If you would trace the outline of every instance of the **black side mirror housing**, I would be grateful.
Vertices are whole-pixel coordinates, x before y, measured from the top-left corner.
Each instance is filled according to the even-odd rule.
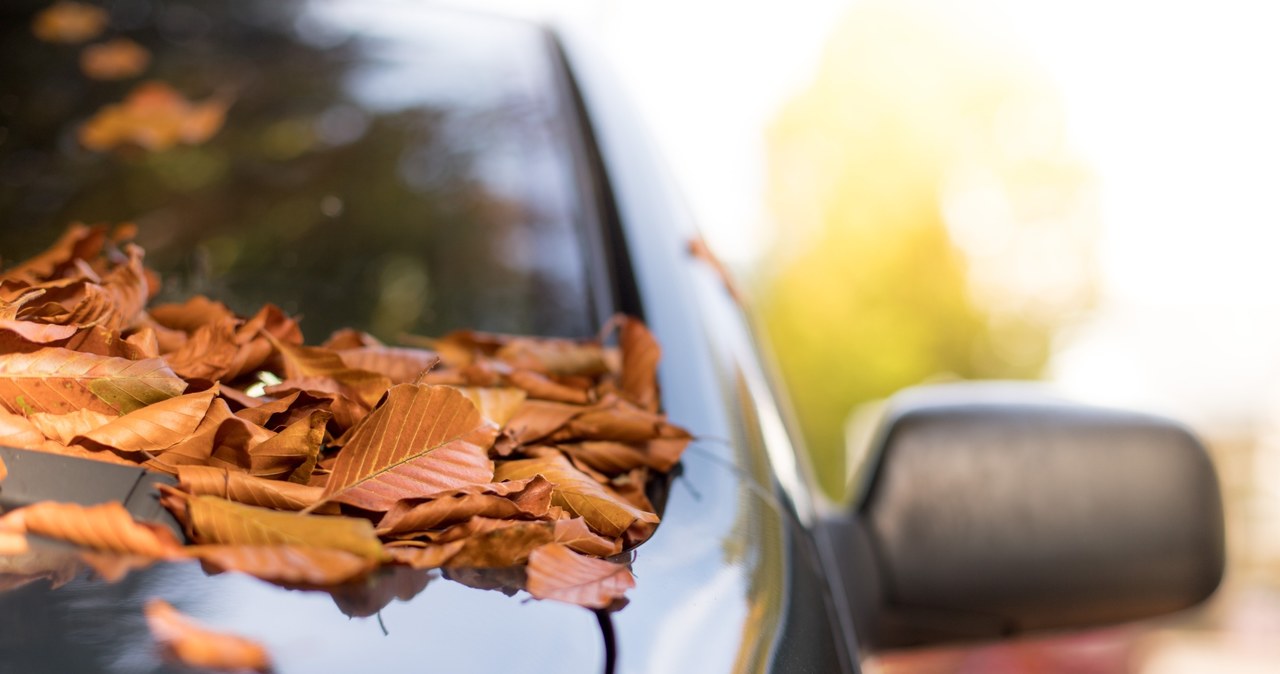
[[[1193,606],[1208,597],[1219,584],[1224,568],[1224,532],[1221,497],[1216,474],[1204,447],[1186,428],[1160,417],[1080,406],[1049,400],[1024,386],[951,385],[906,396],[890,407],[871,450],[865,487],[849,509],[828,523],[862,648],[868,652],[938,643],[998,638],[1030,631],[1080,628],[1154,616]]]

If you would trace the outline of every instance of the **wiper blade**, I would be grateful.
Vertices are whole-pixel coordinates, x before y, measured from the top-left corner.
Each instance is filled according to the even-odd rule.
[[[165,474],[148,471],[142,468],[112,464],[80,458],[0,446],[0,458],[8,468],[8,475],[0,484],[0,512],[44,501],[58,501],[88,506],[115,501],[120,502],[136,520],[164,525],[171,529],[181,541],[184,537],[182,528],[174,518],[159,502],[157,484],[176,485],[176,480]]]

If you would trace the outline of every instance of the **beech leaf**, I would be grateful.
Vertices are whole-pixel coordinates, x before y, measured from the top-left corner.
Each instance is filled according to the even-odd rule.
[[[353,429],[333,468],[325,489],[324,498],[375,511],[385,511],[400,499],[420,497],[472,484],[492,482],[493,469],[484,447],[477,446],[474,441],[486,430],[485,422],[474,405],[455,389],[439,386],[401,384],[390,389],[382,403]]]
[[[161,359],[131,360],[87,354],[60,348],[46,348],[30,353],[0,355],[0,404],[12,412],[38,412],[67,413],[83,408],[105,413],[124,414],[140,408],[181,394],[187,385]]]
[[[627,566],[577,554],[564,545],[553,543],[534,550],[529,556],[526,589],[534,598],[555,600],[595,609],[607,608],[624,595],[626,591],[635,585],[634,578]]]
[[[22,524],[26,532],[69,542],[99,551],[131,554],[156,558],[169,558],[178,556],[182,547],[170,531],[162,526],[136,522],[119,502],[110,502],[92,506],[46,501],[33,504],[6,514],[5,519],[16,517]]]
[[[294,586],[330,586],[350,582],[363,576],[377,566],[377,560],[344,550],[290,545],[200,545],[187,548],[187,552],[215,570],[240,572],[271,582]]]
[[[267,650],[257,642],[243,637],[211,630],[185,615],[161,599],[150,599],[144,608],[148,627],[154,639],[176,660],[189,667],[222,671],[239,671],[248,670],[265,673],[271,670],[271,662]]]
[[[292,482],[259,478],[247,473],[209,466],[186,465],[176,468],[180,487],[191,494],[215,496],[240,503],[279,510],[298,511],[316,502],[320,497],[322,489]]]
[[[336,516],[321,516],[282,512],[237,503],[213,496],[191,496],[186,502],[185,519],[189,522],[195,538],[201,543],[237,545],[286,545],[343,550],[370,559],[382,559],[385,555],[371,523],[364,519]]]
[[[178,396],[140,408],[74,438],[69,444],[79,444],[92,449],[113,449],[120,452],[156,452],[164,450],[186,440],[197,428],[205,418],[218,391],[217,386],[202,392]]]
[[[636,508],[616,493],[575,468],[560,453],[544,457],[502,462],[496,466],[495,478],[499,480],[514,480],[541,475],[553,484],[552,502],[583,518],[592,529],[607,536],[618,537],[636,522],[657,523],[659,518],[653,513]]]

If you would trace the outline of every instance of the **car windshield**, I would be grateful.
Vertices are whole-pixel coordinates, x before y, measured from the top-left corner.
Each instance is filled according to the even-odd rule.
[[[137,77],[107,81],[88,76],[81,47],[38,38],[28,17],[46,3],[10,2],[0,9],[5,76],[0,81],[0,260],[9,265],[47,246],[68,223],[137,222],[148,264],[163,275],[160,303],[203,293],[246,315],[268,301],[300,316],[308,341],[317,342],[339,327],[353,326],[388,341],[405,334],[436,335],[458,327],[548,335],[589,335],[600,323],[592,311],[580,235],[593,215],[584,194],[549,43],[541,33],[523,24],[443,12],[411,13],[336,2],[211,2],[115,2],[98,42],[125,35],[150,53],[149,65]],[[85,147],[84,128],[102,110],[126,100],[148,81],[163,82],[194,105],[226,105],[225,119],[207,139],[148,148],[135,143],[95,151]]]

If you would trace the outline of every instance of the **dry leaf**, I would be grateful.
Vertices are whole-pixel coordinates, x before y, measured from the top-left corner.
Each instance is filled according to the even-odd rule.
[[[80,43],[94,38],[105,29],[108,19],[107,12],[100,8],[80,3],[63,0],[52,5],[38,13],[32,22],[32,31],[38,39],[48,42],[71,43]]]
[[[91,432],[121,417],[105,414],[88,409],[81,409],[74,412],[63,414],[37,413],[29,415],[28,419],[45,437],[64,445],[70,445],[75,437]]]
[[[583,518],[592,529],[607,536],[620,536],[636,522],[658,523],[658,517],[653,513],[637,509],[616,493],[575,468],[561,455],[555,454],[549,457],[500,462],[495,469],[496,480],[514,480],[541,475],[553,484],[552,499],[554,503]]]
[[[563,545],[552,543],[533,551],[528,561],[526,590],[534,597],[540,599],[551,599],[595,609],[606,609],[617,600],[622,598],[627,590],[634,587],[635,581],[627,566],[580,555]]]
[[[186,465],[176,468],[180,488],[194,495],[210,495],[244,504],[280,510],[297,511],[313,504],[318,500],[323,489],[285,481],[259,478],[246,473],[209,466]]]
[[[4,461],[0,458],[0,483],[7,477],[8,473],[7,467],[5,465]]]
[[[69,542],[100,551],[131,554],[155,558],[174,558],[180,553],[181,545],[169,530],[161,526],[135,522],[120,503],[112,502],[91,506],[46,501],[33,504],[10,512],[3,519],[14,517],[20,520],[26,532]]]
[[[388,536],[431,529],[467,520],[479,516],[487,518],[530,519],[544,517],[550,507],[552,486],[544,477],[536,476],[530,479],[472,487],[440,495],[428,500],[413,499],[398,501],[378,523],[378,534]]]
[[[216,386],[205,391],[179,396],[151,404],[114,419],[105,425],[83,433],[66,444],[79,444],[93,450],[110,449],[125,453],[138,452],[147,453],[160,452],[188,439],[196,430],[206,416],[218,390]]]
[[[0,409],[0,445],[28,449],[39,446],[46,441],[46,436],[26,417]]]
[[[152,151],[164,150],[179,144],[197,145],[205,142],[221,128],[228,105],[224,100],[210,99],[200,103],[192,103],[165,83],[156,80],[140,84],[130,92],[123,102],[105,106],[80,128],[79,140],[88,150],[103,151],[130,144]]]
[[[454,388],[434,386],[403,384],[391,388],[382,403],[356,427],[339,455],[325,490],[325,499],[342,502],[372,511],[386,511],[399,499],[420,497],[472,484],[492,482],[493,470],[485,449],[475,444],[476,435],[485,433],[486,426],[475,406]]]
[[[623,396],[641,408],[650,412],[657,412],[659,399],[657,385],[657,368],[661,354],[661,350],[656,340],[641,321],[631,318],[622,316],[615,319],[620,325],[619,340],[622,356],[622,367],[619,387]]]
[[[116,38],[107,42],[88,46],[82,52],[80,58],[80,66],[85,75],[93,79],[102,80],[113,80],[124,79],[138,75],[145,69],[150,60],[150,53],[139,44],[126,38]]]
[[[432,351],[413,348],[378,346],[365,346],[346,349],[336,352],[344,364],[350,368],[378,373],[385,376],[394,384],[415,382],[421,374],[429,370],[439,362],[439,355]]]
[[[316,409],[291,424],[274,436],[250,448],[249,452],[250,464],[248,469],[251,474],[260,477],[306,484],[317,462],[325,434],[326,425],[333,414],[324,410]]]
[[[237,671],[248,670],[265,673],[272,669],[268,652],[260,644],[247,638],[211,630],[182,614],[164,600],[150,599],[144,609],[148,626],[154,639],[173,657],[182,664],[190,667],[223,671]]]
[[[140,408],[182,394],[187,382],[176,376],[162,360],[152,359],[137,361],[86,354],[59,348],[45,348],[31,353],[0,355],[0,405],[15,413],[48,412],[62,414],[85,408],[105,413],[124,414]]]
[[[189,522],[194,537],[201,543],[235,545],[285,545],[342,550],[370,559],[382,559],[385,555],[371,523],[363,519],[347,517],[306,515],[244,505],[212,496],[193,496],[186,500],[186,512],[178,516]]]
[[[377,566],[377,560],[340,549],[309,547],[290,545],[200,545],[187,548],[188,553],[200,559],[206,567],[219,572],[231,571],[243,573],[271,582],[294,586],[322,587],[351,582],[367,574]]]
[[[72,225],[47,249],[16,266],[0,274],[0,281],[17,281],[27,284],[35,284],[60,277],[69,269],[74,268],[76,260],[89,260],[97,257],[105,244],[107,233],[107,227],[103,225],[88,226],[77,223]]]

